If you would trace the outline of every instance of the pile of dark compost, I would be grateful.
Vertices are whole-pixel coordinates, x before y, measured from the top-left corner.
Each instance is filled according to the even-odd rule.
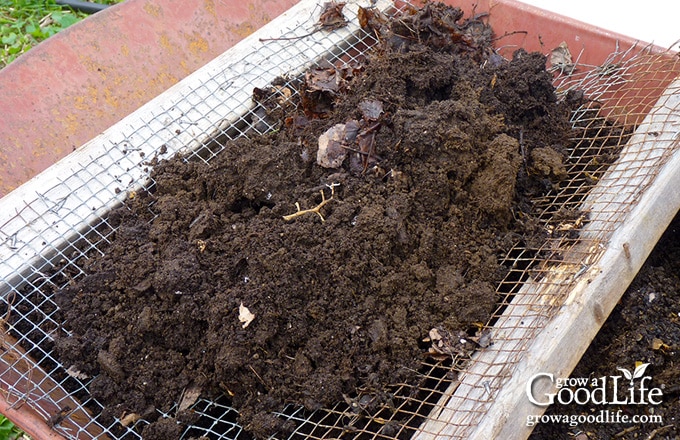
[[[563,159],[570,132],[567,110],[556,98],[544,55],[518,50],[509,62],[491,50],[492,30],[478,18],[463,19],[460,9],[431,3],[390,20],[371,10],[362,10],[362,24],[380,39],[379,47],[350,69],[325,64],[309,71],[302,82],[301,97],[286,103],[267,95],[283,87],[255,91],[259,115],[281,124],[275,133],[234,140],[210,163],[175,158],[155,166],[153,191],[138,192],[107,219],[117,229],[110,242],[83,264],[87,274],[56,295],[67,329],[55,341],[60,360],[75,374],[94,377],[88,392],[107,407],[102,417],[143,417],[154,423],[160,410],[190,422],[189,404],[200,395],[229,395],[244,427],[258,437],[291,428],[270,414],[291,402],[313,410],[359,394],[381,395],[394,383],[418,383],[418,367],[426,356],[451,357],[481,348],[479,324],[487,321],[499,302],[494,288],[508,270],[498,262],[515,244],[543,238],[533,219],[532,200],[557,187],[565,175]],[[145,426],[144,439],[178,437],[182,427],[167,419]],[[318,153],[320,142],[326,146],[326,157]]]

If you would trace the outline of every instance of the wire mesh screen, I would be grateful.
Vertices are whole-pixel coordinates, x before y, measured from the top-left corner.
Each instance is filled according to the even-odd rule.
[[[337,66],[353,66],[377,41],[358,27],[355,7],[346,7],[347,27],[332,32],[316,31],[320,5],[306,5],[292,14],[297,17],[288,28],[268,28],[229,56],[217,60],[158,100],[146,106],[90,143],[98,146],[76,152],[61,165],[63,172],[40,183],[41,190],[21,195],[21,203],[2,207],[12,213],[0,227],[0,292],[4,306],[0,379],[4,398],[14,406],[27,405],[42,416],[56,431],[68,438],[139,438],[145,420],[127,417],[105,424],[100,416],[103,406],[87,394],[90,380],[64,368],[52,352],[52,333],[62,325],[55,316],[54,292],[83,275],[82,262],[108,242],[115,228],[107,221],[107,212],[143,190],[154,190],[150,172],[156,162],[182,151],[186,160],[210,161],[225,148],[228,140],[279,129],[260,114],[251,101],[253,89],[273,86],[282,102],[296,97],[301,72],[324,59]],[[655,53],[648,47],[634,47],[615,52],[595,67],[579,63],[554,63],[555,84],[563,100],[582,93],[584,103],[571,115],[576,136],[566,162],[568,179],[536,203],[541,207],[540,221],[549,238],[538,246],[521,242],[501,261],[509,273],[496,289],[501,301],[486,327],[491,330],[493,344],[469,358],[423,361],[420,384],[394,384],[388,401],[379,403],[350,398],[331,407],[312,412],[290,405],[278,415],[296,422],[291,438],[426,438],[443,435],[466,439],[515,368],[527,347],[569,297],[572,288],[607,248],[608,238],[624,221],[665,162],[677,150],[680,117],[674,95],[680,94],[680,85],[673,82],[680,71],[676,56]],[[183,433],[184,438],[234,439],[251,437],[236,422],[237,414],[225,396],[212,400],[200,399],[190,408],[199,416]],[[392,5],[379,3],[377,7],[388,10]]]

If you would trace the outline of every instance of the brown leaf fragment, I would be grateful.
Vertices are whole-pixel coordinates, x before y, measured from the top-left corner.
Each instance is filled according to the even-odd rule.
[[[289,100],[292,95],[292,91],[288,87],[279,85],[271,85],[263,88],[254,87],[252,97],[253,102],[262,105],[264,108],[269,109],[278,105],[281,106],[287,105]]]
[[[297,135],[301,135],[305,128],[309,126],[309,119],[305,115],[299,114],[298,115],[290,116],[285,119],[285,126],[290,130]]]
[[[305,75],[304,85],[301,91],[301,106],[306,115],[310,118],[321,118],[325,117],[332,111],[336,97],[346,83],[341,72],[332,65],[311,68]]]
[[[364,119],[370,122],[378,120],[383,112],[383,105],[381,101],[374,99],[367,99],[360,102],[358,106],[361,112]]]
[[[336,70],[332,67],[328,68],[315,68],[306,73],[305,77],[306,87],[308,91],[318,91],[336,93],[340,90],[343,80]]]
[[[462,9],[438,3],[427,2],[421,9],[407,8],[399,19],[391,23],[390,34],[387,39],[389,44],[395,49],[407,51],[413,43],[425,41],[434,48],[438,50],[460,49],[465,50],[475,49],[474,45],[478,39],[482,44],[486,44],[491,35],[487,25],[478,20],[472,19],[459,23],[463,15]],[[487,40],[481,37],[486,36]]]
[[[455,355],[467,356],[471,355],[474,350],[475,345],[467,335],[465,331],[451,332],[442,327],[435,327],[429,331],[429,338],[432,344],[427,354],[437,359],[441,356],[457,356]]]
[[[358,19],[360,26],[363,30],[370,31],[373,29],[370,25],[370,20],[373,13],[371,9],[365,8],[361,6],[358,9]]]
[[[563,41],[560,45],[552,50],[550,54],[549,60],[554,70],[558,70],[568,75],[574,71],[575,66],[573,62],[572,56],[568,47],[567,43]]]
[[[178,412],[184,411],[190,408],[198,399],[201,393],[201,388],[195,385],[193,385],[186,388],[183,393],[178,406]]]
[[[372,7],[366,8],[360,6],[358,9],[358,18],[360,26],[364,31],[378,35],[380,35],[386,32],[386,27],[388,20],[386,16],[382,12],[377,9]]]
[[[375,138],[376,130],[371,130],[373,131],[361,132],[357,138],[357,143],[359,151],[361,152],[366,162],[370,159],[374,149]]]
[[[337,66],[327,61],[323,61],[306,72],[303,85],[300,90],[300,104],[306,116],[311,119],[316,118],[324,118],[328,116],[333,109],[336,100],[348,91],[348,82],[364,67],[360,64]]]
[[[349,144],[353,143],[356,139],[360,129],[361,129],[361,125],[358,121],[354,120],[350,120],[345,123],[344,136],[344,141]]]
[[[346,124],[336,124],[319,136],[318,143],[317,160],[317,164],[325,168],[337,168],[341,166],[349,151],[344,147],[344,141],[346,137]]]
[[[347,25],[347,21],[343,15],[342,11],[346,3],[342,2],[337,3],[333,1],[324,3],[318,23],[321,29],[332,30],[338,29]]]

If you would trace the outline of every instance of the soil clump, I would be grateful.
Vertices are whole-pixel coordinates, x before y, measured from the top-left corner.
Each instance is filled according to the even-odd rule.
[[[292,427],[270,414],[290,402],[313,410],[358,394],[383,395],[391,384],[417,381],[419,364],[428,353],[450,355],[480,348],[469,342],[423,342],[431,333],[475,336],[497,305],[495,287],[507,270],[498,261],[516,242],[540,239],[542,232],[533,226],[531,198],[543,195],[564,177],[562,161],[569,133],[568,110],[557,101],[543,55],[518,51],[509,62],[490,50],[492,31],[478,19],[463,20],[459,9],[430,3],[421,9],[407,10],[398,21],[385,21],[376,14],[364,18],[383,43],[360,65],[350,69],[327,65],[309,71],[301,86],[301,98],[270,107],[272,90],[256,90],[257,114],[280,125],[278,132],[234,140],[209,164],[177,158],[155,166],[153,190],[139,193],[110,215],[109,223],[117,228],[110,244],[83,265],[88,274],[56,295],[68,332],[56,337],[56,348],[63,364],[93,378],[89,392],[106,406],[105,417],[135,413],[154,423],[160,410],[185,421],[191,416],[183,397],[191,389],[208,396],[229,395],[244,427],[258,438]],[[319,138],[335,126],[338,133],[326,135],[332,169],[317,165]],[[146,427],[143,438],[167,438],[167,421],[162,420]]]

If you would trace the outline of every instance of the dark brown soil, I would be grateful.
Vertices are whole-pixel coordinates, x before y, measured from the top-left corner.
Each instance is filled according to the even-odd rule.
[[[660,405],[608,405],[603,409],[630,417],[656,415],[662,417],[662,421],[647,423],[577,423],[573,426],[563,423],[551,423],[536,425],[531,440],[546,440],[561,439],[568,440],[611,439],[680,439],[680,227],[680,215],[671,224],[647,261],[588,349],[570,377],[578,378],[622,375],[619,367],[631,370],[637,363],[650,363],[644,374],[651,377],[648,387],[662,389],[663,395]],[[547,409],[546,414],[574,417],[599,414],[604,407],[592,404],[580,405],[576,404],[562,405],[556,404]],[[627,386],[625,380],[619,395],[624,397]]]
[[[456,9],[430,4],[420,11],[410,11],[400,23],[412,24],[396,36],[387,23],[372,23],[385,45],[344,77],[338,90],[320,91],[321,77],[337,71],[327,66],[307,76],[301,105],[283,108],[281,129],[274,134],[238,139],[208,165],[179,158],[159,164],[154,171],[154,191],[135,194],[108,221],[118,228],[104,256],[94,256],[84,264],[88,275],[56,295],[71,335],[58,337],[55,344],[63,364],[94,378],[89,391],[115,416],[136,413],[154,422],[158,409],[175,414],[184,390],[199,390],[204,396],[229,395],[247,430],[260,437],[285,428],[271,413],[289,402],[313,409],[362,393],[380,395],[390,383],[417,381],[417,368],[430,347],[423,341],[432,329],[475,336],[476,324],[487,321],[496,304],[495,286],[506,272],[499,260],[517,241],[533,239],[530,199],[543,193],[563,179],[562,152],[568,135],[567,110],[558,105],[543,56],[519,51],[509,63],[488,50],[492,32],[479,21],[461,22]],[[316,164],[318,137],[332,126],[351,120],[358,124],[357,140],[346,145],[351,153],[337,168],[325,169]],[[166,421],[146,427],[144,438],[167,438],[179,435],[175,425]],[[306,213],[285,221],[283,217],[324,203],[317,213]],[[476,348],[469,346],[443,346],[449,353]]]

